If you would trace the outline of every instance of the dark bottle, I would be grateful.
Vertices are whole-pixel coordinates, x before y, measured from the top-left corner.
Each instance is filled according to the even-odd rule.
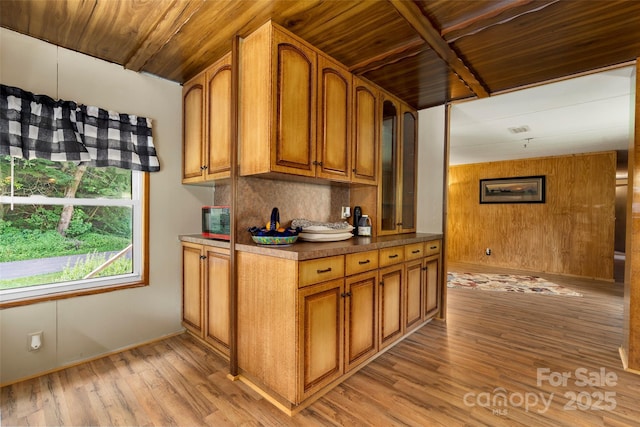
[[[358,225],[362,216],[362,211],[360,206],[355,206],[353,212],[353,225],[354,229],[353,230],[353,234],[354,236],[358,236]]]

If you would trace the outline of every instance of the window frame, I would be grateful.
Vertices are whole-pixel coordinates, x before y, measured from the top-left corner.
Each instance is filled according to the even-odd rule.
[[[134,268],[132,273],[122,275],[46,284],[0,291],[0,309],[26,305],[87,295],[91,295],[144,286],[148,286],[149,280],[149,173],[136,170],[132,170],[132,201],[122,204],[140,210],[139,216],[134,213],[132,226],[133,234]],[[31,203],[35,201],[39,204],[61,204],[65,200],[67,205],[69,199],[61,198],[49,198],[42,196],[23,197]],[[95,199],[73,199],[81,203],[73,203],[79,205],[96,205]],[[9,204],[11,196],[0,196],[0,202]],[[14,201],[20,199],[20,197],[14,197]],[[139,240],[138,246],[134,243]],[[117,201],[113,205],[118,205]]]

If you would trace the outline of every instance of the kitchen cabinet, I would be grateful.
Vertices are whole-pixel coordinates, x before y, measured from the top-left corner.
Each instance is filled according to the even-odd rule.
[[[323,54],[318,54],[318,89],[317,126],[316,177],[338,181],[350,182],[351,177],[351,101],[352,77],[350,73],[345,67]]]
[[[239,111],[240,147],[240,174],[244,176],[274,172],[313,177],[316,172],[316,138],[317,54],[313,47],[277,25],[268,22],[244,39],[240,47]]]
[[[222,353],[228,356],[229,352],[229,297],[230,281],[229,250],[187,242],[182,242],[183,260],[183,276],[182,281],[183,303],[183,326],[198,338],[208,343]]]
[[[300,289],[299,294],[299,315],[301,320],[299,334],[301,344],[300,373],[300,400],[303,400],[325,385],[338,378],[343,374],[344,310],[344,301],[345,295],[343,278]]]
[[[183,183],[200,183],[229,177],[231,161],[231,55],[230,52],[183,86]]]
[[[409,332],[420,326],[425,319],[424,314],[424,304],[425,282],[424,269],[425,265],[423,260],[425,255],[424,242],[405,245],[405,270],[406,276],[404,305],[405,303],[405,325],[405,332]]]
[[[405,270],[403,262],[404,260],[404,248],[400,246],[380,250],[380,266],[388,266],[380,269],[379,274],[379,314],[380,318],[379,337],[379,342],[380,350],[398,340],[404,333],[404,293]]]
[[[378,251],[367,251],[358,253],[346,255],[345,260],[347,276],[345,280],[345,310],[344,314],[345,326],[344,371],[348,372],[377,353],[378,349],[378,330],[379,326],[378,313]]]
[[[295,252],[265,249],[244,251],[241,244],[237,254],[238,327],[237,331],[238,365],[241,379],[289,411],[297,410],[347,377],[424,323],[425,289],[424,260],[430,260],[434,255],[428,255],[422,240],[408,243],[353,251],[353,242],[343,243],[352,251],[342,255],[339,242],[331,244],[338,256],[320,250],[318,256],[297,261]]]
[[[358,77],[353,76],[353,123],[352,176],[351,181],[354,183],[377,185],[378,155],[378,129],[379,125],[378,102],[379,95],[375,86]]]
[[[423,270],[425,287],[424,294],[424,316],[425,320],[438,314],[440,309],[441,293],[442,290],[440,285],[441,273],[440,241],[431,241],[424,244],[426,248],[425,252],[427,256],[423,261]]]
[[[379,215],[378,234],[382,235],[415,232],[416,226],[417,151],[417,112],[391,95],[386,94],[382,96],[381,154],[380,167],[382,176],[379,188]]]

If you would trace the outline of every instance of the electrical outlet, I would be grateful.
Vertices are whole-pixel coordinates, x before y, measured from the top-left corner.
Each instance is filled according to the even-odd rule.
[[[343,206],[341,209],[341,217],[342,219],[346,219],[350,217],[351,216],[350,211],[350,207],[346,206],[348,207]]]
[[[43,334],[42,330],[37,332],[29,333],[27,337],[28,341],[27,342],[28,351],[35,351],[39,350],[42,346],[43,342]]]

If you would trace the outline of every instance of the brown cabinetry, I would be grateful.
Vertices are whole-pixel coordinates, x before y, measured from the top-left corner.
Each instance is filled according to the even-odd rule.
[[[318,87],[317,130],[316,177],[347,182],[351,179],[351,100],[352,76],[346,68],[323,54],[318,54]]]
[[[377,184],[378,158],[378,135],[379,119],[378,90],[372,85],[360,78],[353,76],[353,132],[352,165],[352,182],[373,185]]]
[[[381,181],[379,187],[379,214],[378,235],[384,235],[402,233],[415,232],[416,226],[417,151],[417,127],[418,121],[417,112],[391,95],[385,94],[382,97],[382,113],[380,161]]]
[[[339,279],[311,286],[300,290],[298,294],[300,323],[299,337],[301,346],[299,399],[303,400],[322,387],[341,376],[343,372],[344,314],[344,279]]]
[[[240,51],[240,92],[239,96],[240,134],[240,175],[250,175],[276,172],[315,177],[316,143],[316,104],[317,54],[313,48],[276,25],[267,23],[243,40]]]
[[[423,261],[423,270],[425,287],[424,292],[424,315],[425,319],[430,318],[438,314],[441,306],[441,271],[440,241],[431,241],[425,243],[425,251],[427,256]]]
[[[183,86],[183,183],[198,183],[229,177],[231,148],[230,144],[231,132],[231,54],[229,53]]]
[[[185,328],[201,339],[207,342],[224,354],[228,355],[229,343],[229,250],[191,243],[182,242],[183,260],[183,276],[182,280],[183,292],[183,324]]]
[[[243,378],[249,381],[291,410],[338,383],[341,379],[378,355],[381,351],[424,323],[427,290],[423,260],[439,259],[437,254],[425,258],[425,245],[420,242],[333,256],[299,261],[292,259],[241,251],[237,253],[238,277],[238,365]],[[270,275],[266,282],[265,271]]]

